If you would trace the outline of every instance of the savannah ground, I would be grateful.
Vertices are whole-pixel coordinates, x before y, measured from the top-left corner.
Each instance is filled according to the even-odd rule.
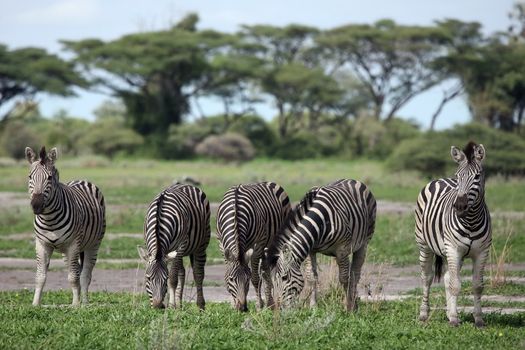
[[[34,242],[32,234],[32,217],[27,198],[27,167],[25,163],[0,167],[0,290],[0,319],[4,320],[0,337],[0,348],[134,348],[295,348],[301,346],[312,348],[378,347],[383,348],[434,348],[439,347],[466,348],[525,348],[525,248],[525,181],[519,178],[490,177],[488,181],[486,199],[493,216],[494,248],[486,275],[488,286],[483,300],[487,326],[484,330],[475,329],[468,307],[472,306],[468,266],[464,270],[461,305],[468,308],[461,315],[462,325],[456,330],[448,326],[443,308],[445,304],[442,284],[435,288],[431,302],[435,309],[429,322],[423,325],[417,321],[420,294],[417,261],[417,249],[414,242],[412,209],[418,192],[428,180],[411,172],[391,173],[380,162],[331,160],[298,162],[258,160],[240,165],[228,165],[206,161],[176,162],[121,160],[111,162],[103,158],[60,159],[57,164],[62,182],[78,178],[88,179],[98,185],[106,197],[108,227],[94,272],[91,305],[77,309],[69,308],[70,294],[63,265],[53,259],[41,309],[30,306],[34,271]],[[136,246],[143,243],[141,234],[145,210],[150,200],[167,185],[186,176],[198,180],[212,204],[212,233],[215,229],[214,209],[228,187],[240,183],[270,180],[281,184],[295,203],[310,187],[342,178],[356,178],[368,184],[379,202],[376,232],[370,244],[365,269],[360,288],[363,302],[356,315],[348,315],[343,310],[335,283],[336,271],[330,259],[323,258],[322,303],[317,309],[302,309],[275,313],[268,310],[258,313],[252,303],[249,314],[236,313],[225,301],[228,296],[222,284],[222,261],[216,239],[212,238],[208,252],[209,267],[205,282],[206,312],[199,312],[194,304],[186,303],[182,310],[151,311],[142,290],[142,265],[137,259]],[[192,299],[191,279],[187,284],[187,301]]]

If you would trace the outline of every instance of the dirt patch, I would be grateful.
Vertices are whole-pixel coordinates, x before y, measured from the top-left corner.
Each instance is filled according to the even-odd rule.
[[[419,270],[419,266],[395,267],[380,265],[365,265],[363,270],[359,293],[363,301],[394,300],[401,300],[410,296],[404,294],[420,286],[420,279],[416,274]],[[144,271],[142,263],[138,260],[132,259],[119,260],[115,259],[101,259],[100,262],[109,263],[136,263],[138,268],[130,269],[94,269],[90,291],[122,292],[143,293],[144,289],[143,282]],[[9,291],[34,288],[35,261],[31,259],[0,258],[0,286],[0,290]],[[206,267],[206,275],[204,285],[205,300],[217,302],[230,301],[231,297],[223,286],[224,265],[211,265]],[[63,260],[53,259],[49,267],[61,269],[49,271],[46,283],[45,290],[68,290],[67,274]],[[192,302],[196,297],[191,268],[186,268],[187,274],[184,299]],[[498,302],[525,302],[525,297],[521,296],[515,297],[511,296],[485,295],[482,300]],[[320,270],[320,276],[329,276],[334,279],[334,267],[330,265],[321,265]],[[507,265],[507,271],[525,271],[525,264]],[[518,283],[525,283],[525,278],[512,277],[508,279]],[[248,299],[255,300],[253,288],[251,287]],[[487,308],[487,312],[492,309],[496,312],[504,312],[501,308]],[[327,283],[326,279],[321,281],[321,283]],[[524,311],[516,308],[517,312]]]

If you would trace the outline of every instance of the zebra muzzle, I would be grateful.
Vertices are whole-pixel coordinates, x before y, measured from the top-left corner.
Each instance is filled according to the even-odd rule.
[[[160,309],[164,309],[165,307],[165,306],[162,300],[156,299],[154,299],[151,304],[153,308]]]
[[[468,199],[466,195],[464,196],[458,196],[455,201],[453,205],[456,212],[459,217],[464,217],[466,214],[468,207]]]
[[[44,208],[44,196],[41,192],[40,194],[33,194],[31,201],[31,206],[34,213],[34,214],[38,215],[42,213]]]
[[[241,312],[247,312],[248,310],[247,302],[237,302],[236,305],[236,309]]]

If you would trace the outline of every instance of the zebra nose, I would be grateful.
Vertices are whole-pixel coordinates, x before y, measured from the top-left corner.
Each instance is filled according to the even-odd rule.
[[[44,206],[44,195],[41,193],[37,193],[39,194],[33,194],[32,198],[31,199],[31,206],[35,215],[36,213],[37,215],[42,213]]]
[[[161,301],[163,300],[155,299],[152,302],[152,307],[158,309],[164,309],[165,307],[164,303]]]
[[[458,196],[455,202],[454,203],[454,208],[455,208],[457,212],[462,213],[466,211],[467,209],[468,203],[467,196],[465,195],[461,196]]]
[[[236,309],[239,311],[243,312],[247,312],[248,310],[247,302],[237,302],[236,305]]]

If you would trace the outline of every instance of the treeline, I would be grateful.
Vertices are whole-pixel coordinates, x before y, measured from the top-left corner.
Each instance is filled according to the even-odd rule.
[[[469,139],[484,143],[488,154],[485,166],[488,174],[525,175],[525,141],[520,135],[503,131],[475,122],[440,131],[422,131],[415,123],[395,117],[384,123],[369,117],[360,117],[354,120],[336,121],[324,120],[316,131],[303,129],[283,139],[279,137],[277,120],[269,121],[254,115],[244,115],[233,120],[224,115],[205,118],[170,127],[163,145],[170,159],[192,159],[205,157],[218,161],[241,162],[260,157],[294,160],[336,157],[342,161],[365,157],[371,159],[385,160],[387,165],[393,170],[414,170],[428,176],[450,175],[455,170],[455,164],[450,158],[449,150],[451,145],[462,147]],[[80,156],[92,154],[113,158],[134,156],[152,157],[152,150],[147,144],[144,137],[126,125],[126,112],[122,103],[106,102],[95,110],[96,120],[91,122],[84,119],[69,116],[62,110],[50,118],[43,118],[36,108],[22,117],[16,117],[8,123],[0,138],[0,156],[24,159],[24,148],[29,145],[37,149],[41,145],[58,146],[61,152],[70,156]]]
[[[7,109],[0,118],[0,124],[5,136],[10,123],[24,123],[35,107],[31,100],[39,92],[69,96],[79,87],[104,91],[122,101],[123,108],[111,118],[97,118],[90,130],[73,139],[83,142],[95,152],[113,154],[129,152],[164,158],[190,158],[200,154],[229,159],[248,159],[256,155],[294,159],[321,156],[370,156],[387,158],[403,140],[417,137],[422,133],[415,125],[397,118],[399,110],[416,96],[441,83],[448,82],[451,87],[436,104],[434,114],[427,116],[431,131],[445,103],[460,96],[466,99],[474,122],[491,129],[505,131],[505,138],[520,135],[525,107],[525,17],[522,3],[512,10],[509,31],[483,35],[480,23],[446,19],[429,26],[407,26],[386,19],[370,24],[350,24],[326,30],[296,24],[280,27],[265,25],[246,25],[233,34],[198,28],[198,15],[190,14],[170,29],[130,34],[111,41],[92,39],[61,42],[73,56],[68,62],[37,48],[15,49],[0,46],[0,108]],[[212,98],[222,102],[223,110],[218,117],[203,115],[199,104],[203,98]],[[255,115],[255,105],[270,102],[277,112],[270,123]],[[109,131],[120,132],[118,136],[109,137],[108,147],[100,138]],[[68,123],[72,122],[64,116],[52,122]],[[110,145],[119,139],[121,146]]]

